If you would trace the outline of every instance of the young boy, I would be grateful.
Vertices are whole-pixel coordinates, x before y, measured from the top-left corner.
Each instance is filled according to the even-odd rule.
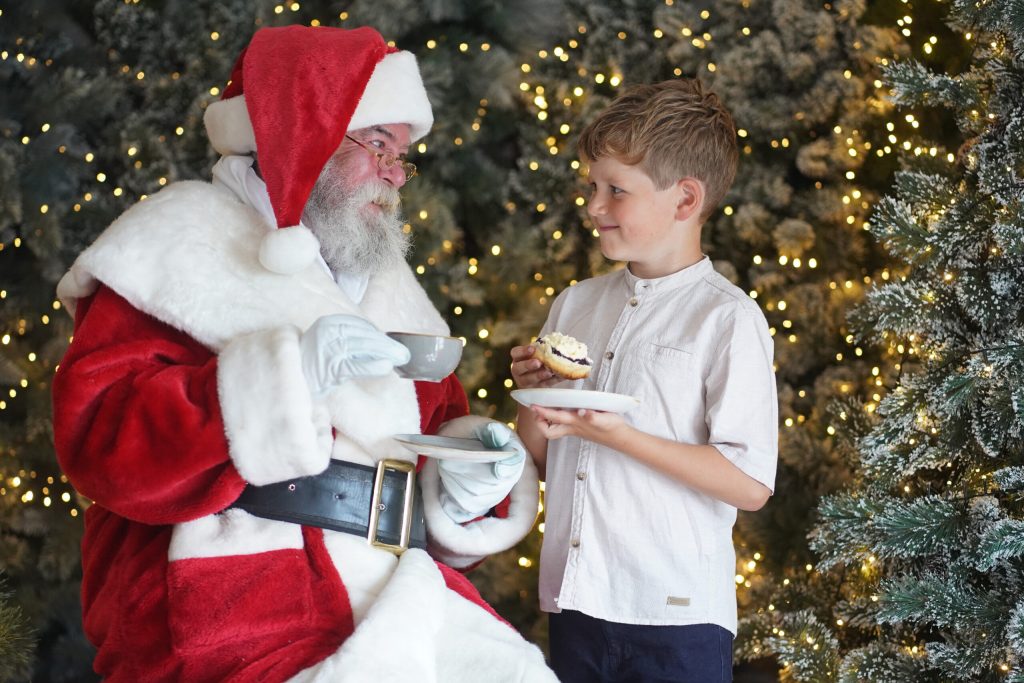
[[[520,408],[518,431],[546,479],[546,526],[540,566],[540,608],[550,613],[550,663],[562,682],[635,681],[732,681],[732,639],[736,629],[735,554],[730,535],[738,509],[759,510],[772,493],[777,459],[777,402],[772,363],[773,346],[763,314],[748,296],[717,273],[701,251],[700,228],[730,188],[738,160],[734,122],[722,104],[696,80],[675,80],[630,88],[583,130],[578,144],[582,160],[589,163],[590,197],[587,208],[606,258],[626,262],[627,268],[568,287],[554,302],[541,335],[557,330],[588,344],[595,362],[587,379],[574,381],[572,388],[629,394],[641,403],[624,415],[585,409]],[[550,386],[560,381],[533,356],[533,345],[512,349],[512,374],[519,388]]]

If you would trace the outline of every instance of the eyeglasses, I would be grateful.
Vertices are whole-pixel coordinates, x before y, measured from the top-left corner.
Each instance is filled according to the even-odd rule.
[[[353,142],[377,158],[378,169],[387,170],[398,164],[402,169],[404,173],[406,183],[410,180],[417,174],[417,166],[404,158],[388,152],[379,151],[370,147],[366,144],[346,134],[345,138]]]

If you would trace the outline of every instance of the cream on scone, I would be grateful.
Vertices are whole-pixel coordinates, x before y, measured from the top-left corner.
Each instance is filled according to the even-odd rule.
[[[588,350],[586,345],[570,336],[556,332],[551,332],[538,339],[534,344],[535,350],[533,357],[538,359],[551,371],[562,378],[575,380],[587,377],[591,369],[593,362],[588,356]]]

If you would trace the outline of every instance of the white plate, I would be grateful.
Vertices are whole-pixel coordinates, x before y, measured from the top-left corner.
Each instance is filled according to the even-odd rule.
[[[516,450],[508,449],[488,449],[479,439],[413,434],[397,434],[393,438],[414,453],[442,459],[449,459],[473,462],[493,462],[515,454]]]
[[[518,389],[511,392],[512,398],[524,406],[536,405],[552,408],[585,409],[608,412],[621,413],[627,412],[640,404],[639,400],[631,396],[607,392],[558,388],[534,388],[530,389]]]

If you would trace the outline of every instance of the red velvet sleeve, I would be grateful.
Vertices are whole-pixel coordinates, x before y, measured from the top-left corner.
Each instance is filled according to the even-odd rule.
[[[237,498],[245,484],[230,461],[218,396],[216,355],[189,336],[139,311],[107,287],[101,286],[93,296],[78,303],[74,337],[53,382],[54,437],[59,462],[76,489],[100,505],[124,517],[149,524],[179,523],[221,510]]]
[[[420,407],[421,421],[421,433],[426,434],[435,434],[442,424],[452,419],[468,415],[469,411],[468,399],[460,382],[453,372],[440,383],[422,382],[415,382]]]

